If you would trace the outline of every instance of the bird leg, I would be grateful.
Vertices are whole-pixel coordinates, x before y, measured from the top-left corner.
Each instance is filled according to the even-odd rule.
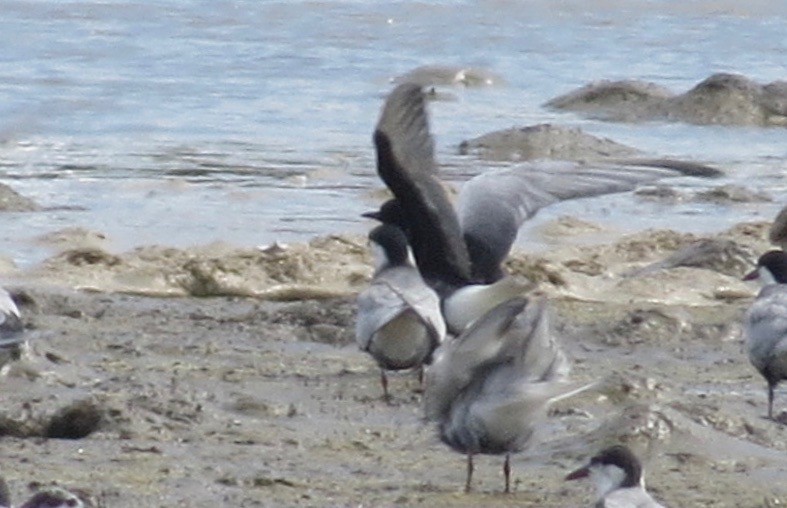
[[[383,397],[386,402],[390,404],[391,400],[388,389],[388,381],[386,373],[384,369],[381,369],[380,374],[381,372],[381,383],[383,390]]]
[[[510,493],[510,475],[511,471],[510,462],[510,454],[506,453],[505,459],[503,467],[503,471],[505,479],[505,488],[504,492],[507,494]]]
[[[467,473],[465,489],[465,493],[469,493],[471,490],[471,485],[474,466],[473,463],[473,455],[470,453],[468,453],[467,458]]]
[[[775,388],[775,384],[768,382],[768,418],[772,420],[774,415],[772,414],[773,408],[774,394]]]

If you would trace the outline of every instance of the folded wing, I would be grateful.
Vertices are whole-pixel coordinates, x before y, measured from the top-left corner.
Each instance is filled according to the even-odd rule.
[[[423,281],[415,268],[394,268],[386,271],[374,279],[368,288],[358,296],[358,314],[356,322],[356,338],[361,349],[367,350],[374,333],[390,321],[409,309],[415,312],[429,329],[436,342],[441,342],[446,335],[446,326],[441,314],[439,298]]]

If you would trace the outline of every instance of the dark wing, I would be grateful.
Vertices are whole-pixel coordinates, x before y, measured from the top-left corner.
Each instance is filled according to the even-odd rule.
[[[445,191],[436,176],[433,139],[430,134],[423,92],[419,86],[407,83],[395,88],[387,98],[374,134],[374,141],[377,152],[377,169],[381,178],[395,196],[405,214],[408,237],[421,274],[429,284],[434,286],[437,280],[453,286],[464,285],[470,278],[470,261],[461,233],[458,219]],[[437,287],[441,292],[447,288]]]
[[[610,162],[627,166],[641,166],[653,168],[661,168],[676,171],[675,175],[689,176],[711,178],[723,176],[724,172],[717,168],[702,163],[665,158],[652,159],[638,158],[621,159]]]
[[[416,175],[433,174],[437,172],[434,154],[434,143],[429,130],[428,118],[425,107],[425,98],[421,88],[414,84],[405,83],[396,87],[386,98],[374,135],[378,150],[378,172],[389,187],[388,176],[396,179],[401,176],[407,176],[411,178]],[[380,152],[378,136],[387,136],[389,148],[385,153]]]

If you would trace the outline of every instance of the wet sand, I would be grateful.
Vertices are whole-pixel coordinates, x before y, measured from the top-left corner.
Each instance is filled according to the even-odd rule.
[[[536,446],[513,459],[513,495],[503,495],[502,457],[478,457],[473,494],[463,494],[465,459],[440,443],[434,428],[422,421],[419,387],[414,373],[391,375],[392,405],[382,401],[378,367],[354,344],[354,296],[371,274],[363,238],[325,237],[308,245],[274,246],[264,250],[208,246],[190,252],[152,247],[115,255],[94,247],[69,250],[24,273],[13,273],[8,285],[22,305],[30,347],[21,360],[5,366],[1,415],[3,473],[17,501],[27,493],[28,482],[57,483],[90,491],[98,506],[125,507],[152,506],[590,506],[594,495],[590,484],[561,480],[596,450],[613,441],[627,441],[644,459],[649,490],[667,506],[780,506],[787,502],[787,425],[766,420],[766,384],[746,359],[740,336],[740,318],[757,289],[738,280],[759,252],[767,248],[767,223],[738,226],[711,239],[731,242],[701,263],[681,262],[684,266],[641,270],[700,238],[668,231],[650,231],[598,246],[561,246],[539,255],[514,254],[511,270],[531,276],[552,299],[555,325],[574,361],[573,377],[579,380],[605,380],[599,389],[556,405]],[[568,237],[594,230],[576,220],[550,225]],[[787,389],[778,390],[775,411],[787,422]]]

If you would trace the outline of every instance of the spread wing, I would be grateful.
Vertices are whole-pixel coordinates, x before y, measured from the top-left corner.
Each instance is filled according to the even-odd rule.
[[[434,155],[434,143],[429,128],[428,118],[425,107],[425,98],[420,86],[413,84],[402,84],[394,89],[386,99],[374,135],[376,145],[379,137],[386,144],[386,150],[378,153],[378,162],[386,162],[377,167],[381,177],[389,185],[387,178],[395,180],[401,175],[410,176],[436,174],[437,170]],[[394,174],[388,173],[394,170]]]
[[[550,314],[546,298],[531,298],[526,310],[518,316],[515,328],[516,333],[511,333],[506,345],[507,353],[516,359],[515,366],[522,373],[528,382],[546,382],[565,378],[569,371],[569,363],[558,340],[558,336],[553,329],[550,322]]]
[[[498,277],[501,263],[506,259],[523,222],[537,213],[540,209],[559,201],[621,192],[633,190],[637,185],[669,177],[698,174],[695,165],[689,164],[684,168],[609,165],[605,166],[591,166],[565,161],[540,161],[521,164],[511,168],[483,173],[466,182],[460,192],[457,205],[460,225],[470,253],[475,278],[490,282]],[[641,161],[646,165],[660,161]]]
[[[420,271],[428,281],[439,280],[458,285],[470,280],[470,261],[461,233],[457,216],[444,189],[436,176],[436,166],[434,156],[434,143],[430,133],[423,92],[419,86],[407,83],[395,88],[387,98],[374,134],[374,141],[377,153],[377,171],[405,212],[410,243]]]

